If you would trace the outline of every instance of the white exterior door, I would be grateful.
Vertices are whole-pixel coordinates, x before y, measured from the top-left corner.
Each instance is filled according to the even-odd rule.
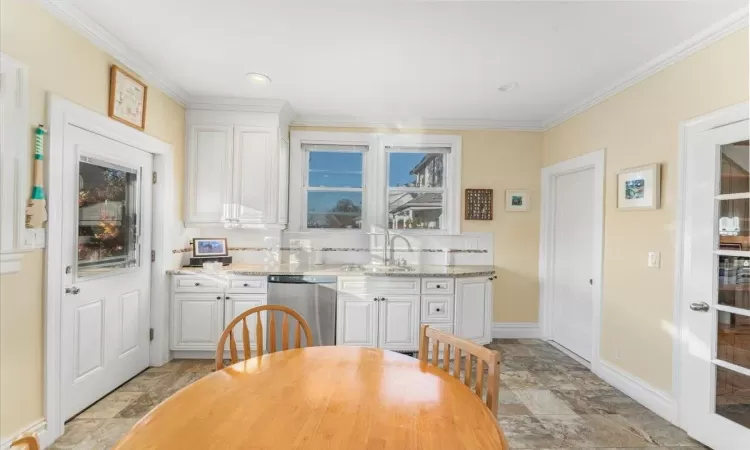
[[[63,278],[66,294],[62,296],[61,393],[63,419],[68,419],[149,366],[151,212],[152,194],[152,156],[148,153],[69,125],[65,133],[63,161],[64,184],[63,193]]]
[[[346,345],[370,347],[378,347],[378,302],[374,296],[345,294],[339,294],[337,300],[337,320],[336,345]]]
[[[685,253],[681,313],[683,318],[682,393],[681,407],[684,426],[693,437],[716,450],[738,450],[750,448],[750,174],[750,148],[748,144],[748,119],[707,131],[692,139],[688,148],[685,205]]]
[[[379,302],[379,348],[393,350],[418,350],[419,330],[420,296],[389,296],[380,298]]]
[[[586,169],[556,176],[554,180],[554,200],[552,269],[551,273],[552,309],[552,330],[551,339],[588,361],[592,358],[593,298],[592,291],[593,257],[595,168]]]
[[[491,328],[493,312],[493,304],[492,283],[487,276],[476,278],[462,278],[456,280],[455,316],[454,333],[461,338],[472,340],[477,343],[484,344],[491,342]]]

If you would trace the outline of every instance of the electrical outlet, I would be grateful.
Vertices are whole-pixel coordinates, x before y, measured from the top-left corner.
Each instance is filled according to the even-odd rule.
[[[648,255],[648,267],[659,268],[660,266],[660,253],[658,252],[649,252]]]

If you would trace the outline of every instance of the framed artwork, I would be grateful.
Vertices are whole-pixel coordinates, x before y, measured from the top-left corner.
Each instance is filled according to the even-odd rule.
[[[219,256],[228,256],[227,238],[193,238],[193,256],[196,257]]]
[[[493,189],[465,189],[465,220],[493,220]]]
[[[506,190],[506,205],[505,207],[506,211],[514,212],[519,211],[529,211],[529,192],[526,190]]]
[[[144,130],[145,126],[145,122],[147,98],[147,86],[139,81],[134,77],[113,64],[111,68],[110,77],[109,117],[140,130]]]
[[[656,209],[660,208],[661,170],[660,164],[652,164],[628,169],[619,172],[617,176],[617,181],[618,209],[623,210],[641,210]]]

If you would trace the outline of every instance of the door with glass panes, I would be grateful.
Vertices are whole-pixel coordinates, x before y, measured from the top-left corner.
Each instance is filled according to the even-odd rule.
[[[683,276],[683,336],[681,373],[682,379],[682,425],[693,437],[716,450],[737,450],[750,449],[750,148],[748,144],[748,120],[704,131],[689,141],[687,160],[685,210],[685,266]]]
[[[70,125],[65,134],[63,161],[64,168],[62,236],[49,238],[61,238],[63,243],[62,268],[65,291],[61,307],[61,371],[61,411],[65,420],[73,416],[146,368],[149,363],[150,281],[152,154]]]

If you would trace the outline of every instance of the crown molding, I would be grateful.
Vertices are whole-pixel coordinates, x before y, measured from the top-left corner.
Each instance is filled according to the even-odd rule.
[[[518,131],[542,131],[541,123],[537,121],[520,121],[485,119],[417,119],[395,120],[384,117],[352,116],[299,115],[292,121],[291,126],[358,128],[418,129],[449,130],[495,130]]]
[[[558,125],[651,76],[692,55],[727,36],[743,28],[748,26],[748,16],[750,8],[746,7],[736,12],[707,28],[666,52],[658,56],[629,74],[621,78],[607,88],[600,91],[573,107],[543,123],[542,131],[546,131]]]
[[[142,56],[127,46],[86,14],[73,5],[71,1],[59,0],[38,0],[41,6],[61,21],[79,33],[99,48],[103,50],[117,60],[129,70],[141,77],[146,83],[159,89],[182,106],[185,106],[189,97],[186,91],[176,83],[161,73]]]

